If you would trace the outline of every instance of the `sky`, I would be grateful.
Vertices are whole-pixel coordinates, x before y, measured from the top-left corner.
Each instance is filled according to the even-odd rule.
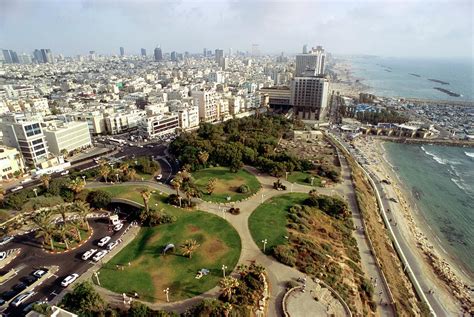
[[[160,45],[165,53],[172,51],[198,53],[204,48],[213,49],[252,51],[252,44],[258,44],[261,53],[299,53],[305,43],[309,47],[320,45],[333,54],[364,54],[403,57],[465,57],[474,59],[474,5],[472,0],[328,0],[321,1],[263,0],[176,0],[172,1],[116,0],[0,0],[0,48],[14,49],[18,52],[30,52],[36,48],[50,48],[54,52],[66,55],[87,54],[91,49],[100,54],[118,54],[120,45],[124,47],[126,54],[138,54],[142,46],[151,54],[154,47]]]

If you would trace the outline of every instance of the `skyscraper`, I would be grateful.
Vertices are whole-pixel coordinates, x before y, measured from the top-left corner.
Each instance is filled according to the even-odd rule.
[[[12,62],[12,63],[16,63],[16,64],[20,63],[17,53],[14,51],[10,50],[10,52],[9,50],[10,54]]]
[[[324,49],[320,46],[316,47],[318,48],[314,48],[307,54],[300,54],[296,55],[296,70],[295,75],[296,77],[305,76],[323,75],[325,71],[325,54]]]
[[[41,49],[42,62],[45,63],[52,63],[54,62],[53,57],[53,55],[50,49]]]
[[[215,61],[219,66],[223,67],[224,61],[224,51],[221,49],[216,49],[215,52]]]
[[[120,47],[120,55],[122,58],[125,54],[125,52],[124,47]]]
[[[176,51],[172,51],[170,55],[171,62],[172,61],[177,61],[178,59],[177,53]]]
[[[145,48],[141,48],[141,55],[142,57],[146,57],[146,49]]]
[[[38,63],[45,63],[45,60],[44,62],[43,57],[41,51],[37,49],[35,49],[33,53],[35,62]]]
[[[156,47],[154,50],[154,60],[157,61],[161,61],[163,60],[163,56],[162,51],[160,47]]]
[[[294,112],[297,117],[304,120],[321,120],[324,116],[326,111],[328,94],[328,82],[325,78],[314,76],[308,76],[306,77],[295,77],[291,86],[291,103],[294,108]]]
[[[12,63],[12,58],[9,50],[2,50],[3,55],[4,57],[5,63],[10,64]]]
[[[207,57],[207,50],[205,47],[203,50],[203,56],[206,57]]]
[[[303,49],[303,54],[307,54],[307,44],[304,44]]]

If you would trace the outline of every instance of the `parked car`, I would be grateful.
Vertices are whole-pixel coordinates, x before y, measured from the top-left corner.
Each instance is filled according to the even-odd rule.
[[[32,274],[35,277],[39,279],[40,278],[44,276],[48,271],[47,269],[40,269],[36,271]]]
[[[48,302],[44,301],[35,301],[28,304],[28,305],[23,308],[23,313],[26,314],[30,312],[33,308],[33,306],[38,305],[45,304]]]
[[[29,291],[24,293],[23,293],[17,296],[11,303],[12,306],[17,307],[21,305],[24,302],[30,298],[35,294],[33,291]]]
[[[109,251],[116,247],[119,243],[118,239],[117,241],[109,243],[107,246],[107,250],[109,250]]]
[[[156,176],[156,180],[161,180],[162,178],[162,174],[160,174]]]
[[[87,251],[82,255],[82,259],[84,260],[88,260],[97,250],[98,249],[91,249]]]
[[[66,287],[73,283],[79,276],[79,274],[75,273],[72,274],[68,276],[61,282],[61,286]]]
[[[14,290],[9,290],[4,292],[0,295],[2,299],[6,300],[4,301],[8,301],[10,300],[18,294],[18,291]]]
[[[115,225],[113,229],[113,230],[117,232],[121,230],[123,227],[123,223],[118,223],[120,224]]]
[[[7,254],[5,251],[1,251],[3,252],[0,252],[0,261],[4,260],[6,258]]]
[[[33,284],[37,279],[35,276],[27,275],[29,276],[22,277],[20,280],[26,284],[29,285]]]
[[[68,175],[69,174],[69,170],[64,170],[66,171],[63,171],[59,174],[63,176],[65,175]]]
[[[98,243],[98,246],[103,247],[111,240],[111,237],[109,236],[104,236],[106,237],[101,238]]]
[[[14,237],[12,236],[5,236],[1,238],[0,241],[0,245],[5,245],[14,239]]]
[[[25,179],[20,182],[21,184],[25,184],[30,182],[33,181],[32,178],[27,178]]]
[[[11,189],[11,192],[15,192],[20,190],[24,188],[24,187],[20,185],[18,186],[14,187],[16,188]]]
[[[93,258],[94,261],[97,262],[103,258],[108,252],[105,250],[103,250],[95,254],[95,256]]]
[[[27,285],[25,283],[21,282],[19,283],[18,283],[12,288],[15,290],[19,292],[20,292],[26,289],[27,287]]]

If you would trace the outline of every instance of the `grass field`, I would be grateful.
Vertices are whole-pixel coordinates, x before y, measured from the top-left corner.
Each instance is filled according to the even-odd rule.
[[[302,185],[311,186],[311,182],[312,181],[308,182],[305,180],[309,177],[314,177],[313,184],[314,187],[321,187],[321,179],[320,177],[316,175],[312,175],[311,173],[307,172],[302,172],[296,171],[288,174],[288,179],[286,179],[290,182],[295,183],[295,182]]]
[[[279,196],[272,198],[259,206],[252,214],[249,219],[249,228],[253,238],[257,245],[263,250],[263,245],[262,240],[267,239],[267,243],[265,253],[270,254],[271,249],[276,246],[281,244],[285,244],[287,240],[285,237],[289,234],[286,228],[287,222],[287,211],[292,205],[299,204],[309,195],[300,193],[293,193]]]
[[[166,299],[163,290],[169,287],[171,302],[196,296],[216,286],[222,275],[221,267],[224,263],[228,268],[229,273],[239,260],[241,245],[239,234],[226,221],[219,217],[200,211],[194,212],[183,212],[175,223],[149,228],[142,228],[137,237],[100,270],[100,278],[102,286],[118,293],[138,292],[140,299],[151,302],[162,301]],[[182,256],[178,246],[187,239],[194,239],[201,245],[190,258]],[[162,250],[168,243],[172,243],[176,246],[176,250],[170,252],[166,255],[162,255]],[[199,279],[195,278],[197,271],[203,268],[210,270],[210,274]],[[117,265],[123,266],[124,270],[116,270]]]
[[[228,202],[239,201],[252,195],[260,189],[260,184],[254,175],[244,170],[240,170],[236,173],[231,172],[227,167],[214,167],[197,171],[192,174],[196,181],[198,188],[203,191],[202,199],[207,201],[216,202]],[[217,182],[215,190],[211,195],[207,194],[206,187],[210,178],[216,178]],[[240,186],[246,184],[250,190],[248,193],[238,193],[237,190]],[[230,196],[230,200],[226,199]]]

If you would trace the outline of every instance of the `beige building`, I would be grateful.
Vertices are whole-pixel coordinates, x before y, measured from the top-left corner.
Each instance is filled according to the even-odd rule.
[[[24,167],[24,163],[19,151],[15,148],[5,147],[7,146],[0,145],[0,180],[4,180],[12,178],[16,172],[23,171]]]
[[[219,108],[217,102],[218,97],[215,91],[211,90],[201,90],[199,91],[192,91],[191,96],[193,97],[195,105],[198,106],[200,122],[212,122],[218,120],[219,116]]]
[[[65,123],[59,121],[43,123],[44,127],[43,129],[50,152],[56,155],[60,155],[63,150],[71,152],[77,149],[83,149],[92,146],[91,138],[87,122],[71,122]]]

